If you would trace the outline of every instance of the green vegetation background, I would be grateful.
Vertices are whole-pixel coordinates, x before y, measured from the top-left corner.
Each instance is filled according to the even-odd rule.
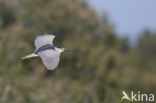
[[[130,46],[128,38],[121,38],[117,37],[113,24],[109,22],[109,18],[105,15],[99,18],[95,12],[82,0],[0,0],[0,103],[120,103],[121,101],[122,91],[124,90],[130,93],[130,91],[141,91],[141,93],[152,93],[156,94],[156,37],[156,33],[149,30],[143,30],[135,46]],[[56,38],[53,44],[74,50],[72,52],[64,53],[61,55],[59,67],[53,71],[48,71],[44,66],[39,58],[35,58],[28,60],[21,60],[21,57],[32,52],[35,48],[33,44],[35,37],[45,33],[51,33],[56,35]]]

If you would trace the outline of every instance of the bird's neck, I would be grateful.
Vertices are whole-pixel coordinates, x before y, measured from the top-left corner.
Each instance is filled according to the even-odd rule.
[[[56,52],[60,53],[59,54],[63,52],[64,51],[56,47],[54,47]]]

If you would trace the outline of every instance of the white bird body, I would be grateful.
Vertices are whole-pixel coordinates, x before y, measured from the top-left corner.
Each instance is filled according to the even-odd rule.
[[[45,35],[37,36],[37,38],[35,40],[35,44],[36,48],[35,52],[24,57],[22,57],[22,59],[26,59],[39,56],[42,60],[43,64],[47,67],[48,70],[53,70],[57,67],[59,63],[59,59],[60,55],[62,52],[67,50],[68,49],[53,46],[53,41],[55,37],[54,35],[46,34]]]
[[[56,68],[58,66],[59,62],[60,53],[57,52],[53,50],[45,50],[47,51],[39,52],[38,54],[41,58],[44,64],[47,68],[48,70],[52,70]]]

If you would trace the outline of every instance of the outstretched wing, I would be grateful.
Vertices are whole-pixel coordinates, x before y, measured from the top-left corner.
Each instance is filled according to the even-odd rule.
[[[53,70],[58,66],[59,62],[59,58],[60,54],[59,54],[55,51],[52,49],[48,49],[50,50],[46,50],[38,53],[38,54],[41,58],[44,64],[47,68],[49,70]]]
[[[35,38],[35,43],[36,49],[37,49],[47,44],[49,44],[53,45],[53,41],[55,37],[54,35],[48,34],[44,34],[46,35],[37,36],[36,40]]]

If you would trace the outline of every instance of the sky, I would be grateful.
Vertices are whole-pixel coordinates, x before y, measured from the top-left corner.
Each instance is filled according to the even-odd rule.
[[[135,41],[138,36],[140,33],[142,31],[147,28],[153,31],[156,31],[156,0],[88,0],[89,6],[90,4],[92,8],[96,10],[99,15],[101,15],[105,13],[108,14],[110,21],[115,24],[115,29],[117,32],[119,36],[125,36],[129,37],[131,41]]]

